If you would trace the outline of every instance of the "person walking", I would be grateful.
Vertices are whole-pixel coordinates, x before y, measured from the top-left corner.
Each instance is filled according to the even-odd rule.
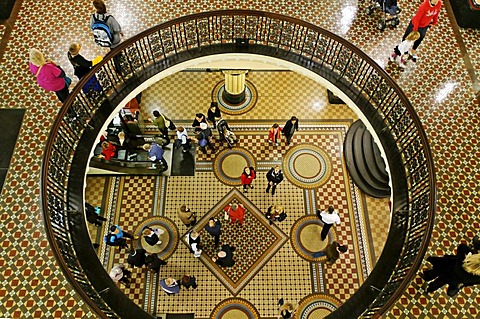
[[[93,32],[95,41],[99,46],[108,47],[112,50],[120,44],[121,39],[124,35],[120,25],[116,19],[111,14],[107,13],[107,9],[105,3],[101,0],[93,0],[92,3],[96,12],[90,16],[90,26]],[[116,73],[121,73],[121,66],[122,54],[118,52],[113,58]]]
[[[323,225],[321,233],[321,239],[323,242],[326,238],[328,234],[330,229],[335,223],[339,225],[341,221],[339,216],[338,214],[332,206],[329,206],[327,210],[328,211],[323,211],[317,210],[316,216],[322,221]]]
[[[188,289],[191,287],[193,288],[191,289],[196,289],[198,286],[196,282],[196,278],[195,276],[185,275],[182,277],[181,284],[181,285]]]
[[[94,207],[90,204],[86,202],[85,203],[85,208],[86,218],[88,222],[93,224],[98,227],[101,226],[102,226],[103,221],[107,221],[107,219],[97,214],[95,207]]]
[[[416,51],[419,46],[425,37],[428,30],[434,26],[438,24],[438,18],[442,4],[442,0],[424,0],[424,2],[420,5],[416,14],[412,19],[409,24],[402,38],[402,41],[405,41],[412,31],[418,31],[420,34],[420,36],[414,43],[411,50],[409,52],[412,61],[416,62],[418,58]]]
[[[45,59],[43,53],[37,49],[30,49],[30,56],[29,67],[31,72],[35,75],[38,85],[47,91],[53,91],[62,103],[66,100],[69,94],[69,90],[68,88],[71,82],[71,79],[67,77],[64,71],[55,63]]]
[[[396,62],[401,69],[405,68],[405,64],[408,54],[408,53],[412,48],[414,44],[414,42],[420,38],[420,33],[417,31],[412,31],[406,38],[403,42],[394,48],[394,51],[388,59],[392,62]]]
[[[131,249],[128,257],[127,258],[127,262],[132,268],[137,267],[141,267],[145,265],[146,261],[146,250],[142,248],[140,248],[135,250]]]
[[[279,205],[271,205],[267,210],[265,217],[269,220],[269,224],[271,225],[275,222],[278,221],[283,221],[285,218],[282,218],[284,214],[286,218],[286,215],[285,211],[283,207]]]
[[[192,124],[192,127],[195,128],[200,128],[203,130],[205,128],[201,128],[200,126],[201,123],[206,123],[208,128],[208,124],[205,116],[203,113],[196,113],[195,118]]]
[[[169,295],[174,295],[179,293],[180,291],[180,286],[178,282],[173,278],[169,277],[171,278],[167,278],[161,279],[159,283],[162,289],[163,290]]]
[[[283,298],[279,300],[280,309],[279,307],[279,315],[276,317],[279,319],[288,319],[292,318],[296,310],[293,304],[289,303],[284,303]]]
[[[110,227],[110,233],[111,235],[115,235],[115,237],[119,239],[124,238],[129,238],[130,240],[137,239],[134,236],[127,232],[123,231],[121,227],[118,225],[114,225]]]
[[[192,210],[185,205],[182,205],[177,212],[180,219],[185,225],[185,226],[190,227],[194,226],[196,223],[196,212],[190,211]]]
[[[312,254],[313,258],[318,258],[323,256],[327,256],[326,261],[324,261],[328,264],[333,264],[340,256],[340,252],[345,253],[348,249],[346,245],[340,245],[338,242],[334,241],[333,242],[327,245],[324,251],[320,251]]]
[[[172,121],[167,117],[163,114],[156,110],[152,112],[155,119],[151,122],[153,122],[153,124],[157,126],[162,135],[162,138],[166,140],[164,146],[168,145],[170,143],[170,139],[168,131],[170,129],[176,129],[176,128]]]
[[[204,229],[211,235],[214,237],[215,248],[219,246],[221,231],[221,225],[219,220],[217,219],[219,218],[211,218],[210,217],[209,222],[205,227]]]
[[[110,278],[116,283],[121,282],[127,286],[131,283],[130,282],[131,271],[127,270],[123,265],[115,264],[112,268],[109,273]]]
[[[198,144],[202,152],[205,154],[207,153],[206,147],[208,146],[211,150],[211,151],[215,153],[216,151],[211,141],[212,137],[212,132],[210,128],[209,129],[207,123],[203,122],[199,124],[200,128],[195,128],[195,133],[197,134]]]
[[[74,69],[75,76],[80,80],[90,71],[93,66],[101,61],[103,57],[99,56],[90,61],[84,58],[80,53],[81,47],[82,47],[80,43],[72,43],[69,47],[67,54],[68,58]],[[84,86],[82,89],[85,94],[93,90],[98,92],[102,89],[95,75],[93,75]]]
[[[431,263],[433,267],[431,269],[424,271],[423,275],[424,279],[428,282],[428,286],[425,292],[430,293],[448,284],[447,293],[450,297],[454,296],[465,286],[470,286],[480,284],[480,254],[478,253],[474,254],[471,248],[462,243],[457,248],[457,255],[446,255],[442,257],[432,256],[428,257],[427,261]]]
[[[217,128],[216,127],[216,122],[221,118],[221,114],[220,109],[218,106],[218,102],[211,102],[210,106],[208,110],[207,115],[208,120],[212,123],[213,129]]]
[[[282,131],[287,141],[287,145],[289,145],[293,136],[295,131],[298,131],[298,118],[294,116],[292,116],[291,119],[286,122]]]
[[[193,230],[187,234],[187,239],[189,246],[190,252],[194,254],[194,257],[199,258],[202,252],[202,250],[200,244],[200,236],[198,232],[194,230]]]
[[[268,141],[276,146],[278,146],[278,141],[281,135],[282,129],[277,123],[274,123],[272,127],[269,130]]]
[[[220,252],[219,252],[217,256],[212,257],[212,261],[213,261],[221,267],[233,267],[235,263],[235,261],[233,258],[233,252],[235,251],[235,247],[227,245],[223,245]]]
[[[151,271],[155,273],[159,273],[160,268],[168,263],[161,259],[160,259],[157,254],[152,254],[145,257],[145,264]]]
[[[176,148],[178,148],[182,145],[182,152],[185,153],[189,151],[191,147],[191,140],[188,136],[186,129],[182,126],[179,126],[178,125],[176,134],[177,134],[178,147],[177,146],[177,144],[176,143]]]
[[[238,220],[238,222],[241,226],[244,224],[245,216],[245,209],[242,204],[233,203],[229,205],[227,205],[224,209],[224,211],[228,214],[231,221],[231,224],[235,224]]]
[[[241,175],[241,182],[243,187],[243,191],[244,193],[248,192],[248,188],[252,189],[254,188],[252,184],[253,181],[256,177],[256,173],[253,167],[244,167],[244,169]]]
[[[157,228],[153,229],[147,226],[145,226],[142,231],[143,236],[147,244],[151,246],[158,245],[162,245],[162,240],[161,242],[160,237],[164,232],[164,230]]]
[[[266,190],[266,193],[269,193],[270,189],[272,189],[272,196],[273,194],[274,196],[277,185],[283,181],[283,173],[281,170],[279,165],[276,165],[276,166],[272,168],[267,172],[266,176],[268,183]]]

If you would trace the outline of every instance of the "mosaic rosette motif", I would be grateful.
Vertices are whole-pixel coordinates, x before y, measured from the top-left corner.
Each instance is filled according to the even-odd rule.
[[[163,217],[153,217],[155,218],[150,218],[144,221],[138,225],[134,232],[135,236],[141,236],[136,242],[136,248],[144,248],[149,254],[153,253],[157,254],[159,258],[165,260],[169,258],[176,250],[178,246],[179,240],[179,232],[177,227],[170,219]],[[159,245],[151,246],[146,243],[141,233],[145,226],[152,228],[158,228],[164,230],[164,233],[159,237],[163,244]]]
[[[300,144],[291,148],[287,153],[283,162],[283,170],[287,179],[295,185],[299,187],[308,189],[317,188],[323,185],[330,178],[332,167],[331,160],[325,151],[315,145],[307,144]]]
[[[241,103],[233,105],[227,102],[223,98],[225,87],[225,81],[223,80],[216,85],[212,91],[212,101],[214,100],[218,102],[218,105],[222,113],[233,115],[238,115],[246,113],[252,109],[256,105],[258,96],[258,94],[254,84],[247,80],[245,82],[245,100]]]
[[[315,293],[307,296],[299,302],[299,305],[297,309],[297,319],[318,319],[323,318],[330,314],[334,311],[342,304],[340,300],[328,295]]]
[[[330,228],[329,233],[325,241],[321,241],[320,236],[323,224],[317,217],[316,215],[310,215],[301,218],[295,222],[291,230],[290,239],[294,251],[302,258],[311,262],[322,262],[327,258],[323,256],[315,259],[312,254],[319,251],[324,250],[329,243],[336,241],[337,237],[334,229],[335,227]]]
[[[270,259],[287,241],[287,236],[275,225],[270,225],[262,212],[235,187],[221,200],[195,225],[194,229],[200,232],[201,238],[201,243],[203,251],[200,259],[207,267],[235,297],[261,269]],[[235,265],[229,268],[224,267],[220,267],[211,260],[211,257],[216,256],[220,248],[215,249],[213,237],[203,230],[211,217],[216,217],[222,222],[222,234],[220,240],[220,245],[227,244],[235,247],[234,255]],[[224,208],[231,203],[235,203],[242,204],[246,210],[244,223],[241,227],[238,223],[232,224],[228,221],[224,220]],[[185,235],[181,237],[185,245],[188,245],[185,239]]]
[[[218,153],[218,155],[216,156],[213,164],[215,176],[222,182],[227,185],[234,186],[240,186],[241,182],[240,177],[243,171],[244,167],[256,167],[256,162],[254,156],[250,152],[245,149],[236,147],[231,149],[225,149]]]
[[[210,318],[221,319],[255,319],[260,318],[260,314],[253,304],[248,301],[244,299],[238,298],[228,298],[223,301],[217,305],[211,313]]]

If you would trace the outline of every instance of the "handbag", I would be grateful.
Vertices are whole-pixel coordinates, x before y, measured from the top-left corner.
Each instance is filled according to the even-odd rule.
[[[204,147],[208,144],[206,139],[201,139],[198,141],[198,145],[201,147]]]
[[[161,113],[161,115],[164,120],[165,127],[166,127],[171,130],[175,130],[176,128],[176,127],[172,121],[168,119]]]
[[[64,79],[65,79],[65,83],[67,87],[67,88],[71,85],[72,81],[71,78],[70,78],[67,76],[65,76]]]
[[[224,218],[227,222],[228,221],[230,217],[229,218],[230,207],[229,210],[224,212]]]

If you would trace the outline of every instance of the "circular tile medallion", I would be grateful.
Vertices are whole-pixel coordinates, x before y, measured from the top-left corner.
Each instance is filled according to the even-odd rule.
[[[226,114],[233,115],[238,115],[243,114],[251,110],[256,104],[258,95],[255,86],[250,81],[246,80],[245,83],[245,99],[242,103],[236,104],[231,104],[224,100],[223,96],[225,88],[225,81],[223,80],[216,85],[212,91],[212,101],[217,101],[221,112]]]
[[[255,319],[260,318],[260,314],[253,304],[248,301],[244,299],[238,298],[228,298],[219,303],[214,309],[211,314],[209,318],[216,319]]]
[[[255,159],[252,154],[248,151],[242,148],[233,148],[231,149],[225,149],[218,153],[215,158],[213,165],[214,173],[218,180],[227,185],[232,186],[240,186],[241,182],[240,177],[243,171],[244,167],[256,167]]]
[[[283,163],[283,170],[287,179],[295,185],[299,187],[308,189],[317,188],[324,184],[330,178],[332,167],[330,158],[325,151],[315,145],[307,144],[300,144],[289,149],[285,156]]]
[[[302,319],[320,319],[324,318],[333,312],[341,306],[341,301],[331,296],[323,294],[315,293],[307,296],[300,301],[297,310],[297,318]]]
[[[177,248],[179,241],[179,232],[177,227],[170,219],[163,217],[158,216],[156,217],[150,218],[140,223],[135,230],[134,234],[141,237],[137,242],[138,244],[138,248],[142,248],[146,250],[149,254],[157,254],[159,258],[164,260],[170,257],[174,253]],[[158,228],[164,232],[159,236],[163,244],[151,246],[147,243],[141,233],[145,226],[147,226],[153,229]]]
[[[323,224],[317,217],[316,215],[308,215],[310,216],[305,216],[297,220],[292,227],[290,237],[291,244],[295,252],[302,258],[311,262],[322,262],[326,260],[326,256],[315,258],[311,255],[314,253],[325,249],[328,244],[336,240],[336,235],[334,227],[330,228],[329,233],[325,241],[321,241],[320,236]]]

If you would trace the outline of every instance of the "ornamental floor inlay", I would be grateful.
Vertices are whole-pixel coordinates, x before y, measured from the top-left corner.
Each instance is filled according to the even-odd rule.
[[[256,168],[256,161],[254,157],[250,152],[243,148],[234,147],[236,148],[228,149],[228,148],[221,151],[216,156],[213,164],[215,176],[221,181],[227,185],[234,186],[240,186],[241,182],[240,177],[243,171],[244,167],[252,167]]]
[[[213,207],[193,228],[201,234],[201,243],[203,251],[200,259],[205,265],[235,297],[256,274],[287,241],[287,236],[275,225],[270,225],[262,212],[247,198],[235,187],[230,192]],[[235,247],[234,257],[235,265],[229,268],[225,267],[220,267],[211,260],[211,257],[216,256],[219,249],[214,247],[213,237],[203,230],[211,217],[216,217],[222,222],[222,234],[220,240],[220,245],[227,244]],[[233,224],[223,219],[224,214],[223,211],[226,206],[234,202],[239,204],[243,204],[246,211],[244,224],[241,226],[237,223]],[[182,241],[187,245],[184,234]]]
[[[256,308],[249,301],[239,298],[230,298],[225,300],[218,304],[212,312],[209,318],[216,319],[255,319],[260,318],[260,315]]]
[[[316,145],[306,144],[299,144],[289,149],[285,156],[283,164],[283,170],[286,177],[294,184],[299,187],[310,189],[319,187],[326,183],[330,177],[332,168],[331,160],[326,152]]]
[[[258,96],[257,90],[254,84],[246,79],[245,84],[245,100],[238,104],[231,104],[224,100],[223,96],[225,89],[225,80],[218,82],[212,91],[212,101],[217,101],[221,112],[226,114],[233,115],[238,115],[246,113],[250,111],[256,105]]]

